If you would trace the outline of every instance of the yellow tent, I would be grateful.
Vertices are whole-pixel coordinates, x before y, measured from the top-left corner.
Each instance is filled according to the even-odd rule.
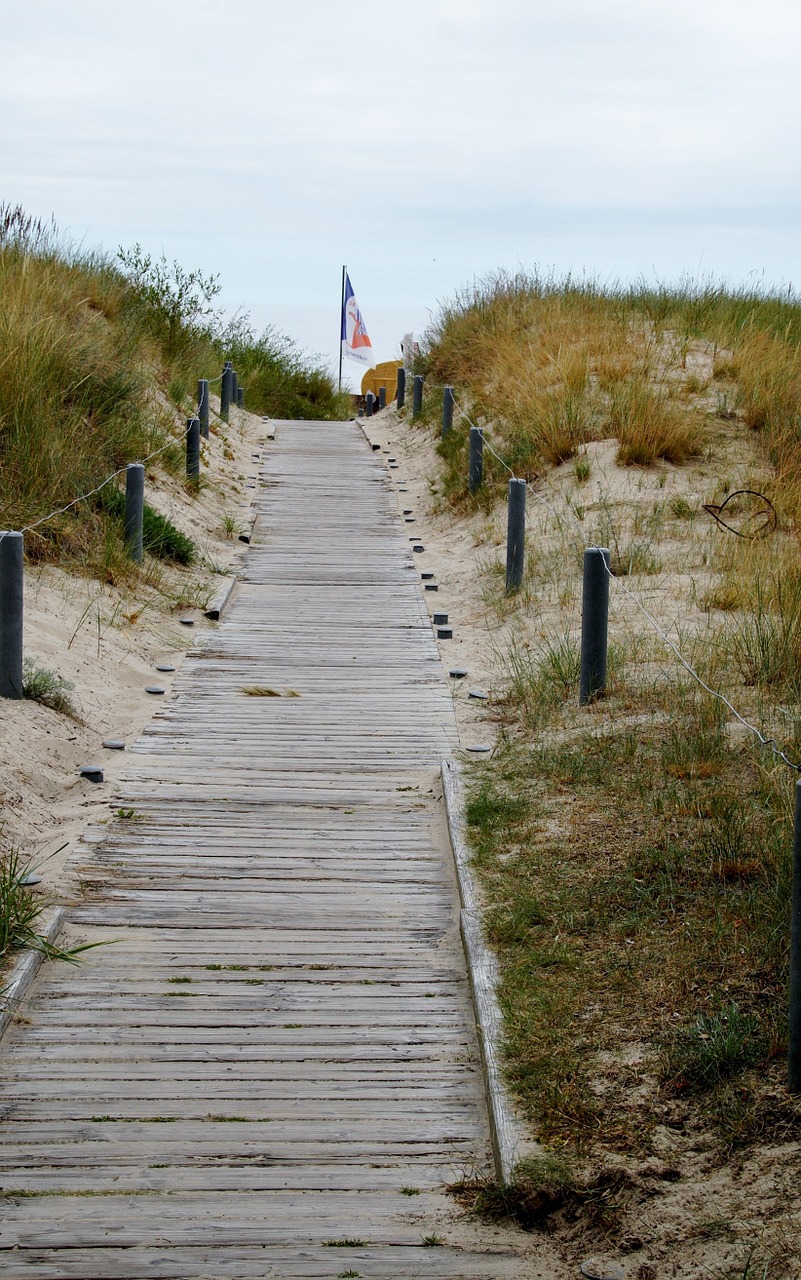
[[[395,399],[397,383],[397,370],[403,365],[401,360],[381,362],[363,375],[361,386],[361,394],[365,395],[369,390],[377,399],[381,385],[386,387],[386,400],[388,404]]]

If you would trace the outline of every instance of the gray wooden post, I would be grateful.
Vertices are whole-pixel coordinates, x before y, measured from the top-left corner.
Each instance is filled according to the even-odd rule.
[[[370,418],[373,414],[374,408],[374,397],[372,392],[368,391],[365,397],[365,416]]]
[[[194,417],[187,420],[186,439],[186,473],[188,478],[197,479],[200,474],[200,422],[198,418]]]
[[[205,379],[200,379],[197,384],[198,416],[201,427],[201,433],[205,439],[209,439],[209,381]]]
[[[801,778],[795,784],[795,808],[790,946],[789,1011],[788,1054],[788,1087],[792,1093],[801,1093]]]
[[[220,397],[220,416],[224,421],[228,421],[230,408],[232,386],[233,370],[230,362],[226,362],[222,373]]]
[[[518,590],[522,584],[525,564],[525,516],[526,482],[521,479],[514,478],[509,480],[508,493],[507,555],[506,566],[506,593],[511,594]]]
[[[378,405],[378,409],[384,409],[386,405],[386,386],[379,386]]]
[[[240,385],[237,389],[237,404],[239,408],[244,408],[244,387]]]
[[[232,368],[231,394],[230,401],[231,405],[238,406],[238,390],[239,386],[238,377],[236,370]]]
[[[469,436],[469,463],[468,486],[470,493],[474,492],[482,486],[483,480],[483,446],[484,438],[482,429],[471,425]]]
[[[422,413],[423,395],[423,384],[424,380],[422,375],[415,375],[413,381],[413,399],[412,414],[413,418],[419,417]]]
[[[606,548],[585,548],[583,578],[581,655],[580,687],[579,698],[580,705],[585,705],[598,695],[605,691],[607,667],[608,608],[609,592],[609,575],[607,571],[610,561],[610,551]]]
[[[398,409],[403,408],[405,403],[406,373],[405,368],[401,367],[397,371],[396,400]]]
[[[17,531],[0,532],[0,697],[21,699],[23,695],[23,597],[24,593],[23,554],[24,535]]]
[[[143,522],[145,467],[142,463],[128,464],[126,471],[126,492],[124,530],[124,541],[129,558],[139,564],[143,557]]]
[[[446,437],[452,429],[453,421],[454,401],[453,386],[445,386],[443,390],[442,411],[442,421],[441,432],[442,438]]]

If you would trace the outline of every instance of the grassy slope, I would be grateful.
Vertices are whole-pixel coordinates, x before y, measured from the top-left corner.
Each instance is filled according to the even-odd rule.
[[[20,210],[0,207],[0,527],[21,528],[91,489],[113,472],[175,440],[155,464],[180,473],[184,463],[179,420],[193,411],[197,378],[216,376],[224,358],[233,357],[247,392],[249,410],[274,416],[327,418],[344,416],[347,408],[327,374],[297,354],[290,343],[269,331],[259,339],[242,319],[222,329],[209,306],[215,287],[175,264],[151,263],[139,254],[128,255],[127,267],[97,254],[77,254],[61,244],[53,228],[31,220]],[[97,549],[120,532],[98,503],[83,503],[27,536],[28,558],[71,561],[103,575],[111,557]]]
[[[607,697],[582,711],[577,704],[581,553],[584,545],[610,545],[618,581],[644,598],[703,676],[800,759],[801,581],[797,553],[801,405],[798,345],[801,309],[791,302],[722,292],[608,294],[527,280],[489,282],[443,311],[424,363],[430,383],[455,383],[458,401],[489,426],[494,447],[516,473],[536,482],[526,583],[518,599],[507,600],[496,574],[484,585],[490,613],[512,625],[495,712],[501,746],[488,766],[474,768],[468,819],[487,900],[487,930],[502,962],[508,1076],[537,1137],[560,1156],[565,1187],[580,1166],[591,1181],[607,1161],[636,1161],[670,1149],[678,1160],[709,1145],[716,1167],[729,1166],[763,1144],[784,1144],[799,1132],[799,1107],[784,1091],[793,774],[764,749],[677,664],[629,598],[612,585],[610,679]],[[770,494],[782,527],[765,540],[749,541],[715,528],[699,506],[744,485]],[[503,497],[507,473],[491,455],[484,494],[471,499],[465,491],[467,425],[463,420],[442,448],[448,501],[456,511],[491,510]],[[552,1163],[520,1181],[554,1180]],[[765,1245],[765,1275],[782,1275]],[[622,1231],[623,1218],[610,1216],[603,1229]],[[733,522],[748,533],[747,508]]]

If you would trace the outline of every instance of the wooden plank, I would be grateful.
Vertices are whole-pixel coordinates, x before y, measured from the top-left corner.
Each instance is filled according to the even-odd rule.
[[[508,1252],[489,1250],[477,1253],[445,1247],[437,1249],[418,1247],[377,1247],[341,1249],[309,1248],[299,1251],[281,1246],[227,1249],[181,1247],[162,1244],[158,1249],[130,1248],[124,1250],[108,1248],[65,1250],[55,1262],[51,1251],[29,1250],[14,1255],[14,1263],[29,1280],[85,1280],[89,1277],[113,1277],[117,1280],[265,1280],[268,1276],[289,1280],[329,1280],[341,1270],[355,1270],[366,1280],[408,1280],[412,1277],[459,1277],[463,1280],[488,1280],[492,1277],[520,1277],[520,1261]]]
[[[88,830],[73,861],[85,896],[69,908],[64,940],[113,942],[88,954],[78,970],[45,964],[20,1019],[7,1028],[0,1065],[0,1176],[5,1192],[0,1241],[0,1274],[52,1277],[172,1277],[329,1276],[351,1268],[365,1276],[491,1277],[518,1274],[517,1259],[505,1253],[421,1248],[422,1235],[451,1220],[454,1207],[437,1190],[459,1170],[486,1168],[491,1154],[477,1043],[459,935],[459,905],[438,793],[437,770],[457,741],[453,710],[409,543],[383,472],[354,424],[281,424],[255,502],[258,515],[242,579],[220,624],[181,666],[167,701],[131,751],[114,805],[134,814]],[[326,1250],[326,1235],[368,1239],[370,1246]],[[246,688],[277,689],[281,697],[249,696]],[[420,1187],[421,1197],[401,1197],[402,1186]]]

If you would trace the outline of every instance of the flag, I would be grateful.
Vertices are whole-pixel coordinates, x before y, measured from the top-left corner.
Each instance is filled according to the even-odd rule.
[[[343,355],[369,368],[375,365],[371,342],[366,330],[348,275],[346,273],[341,322],[341,346]]]

